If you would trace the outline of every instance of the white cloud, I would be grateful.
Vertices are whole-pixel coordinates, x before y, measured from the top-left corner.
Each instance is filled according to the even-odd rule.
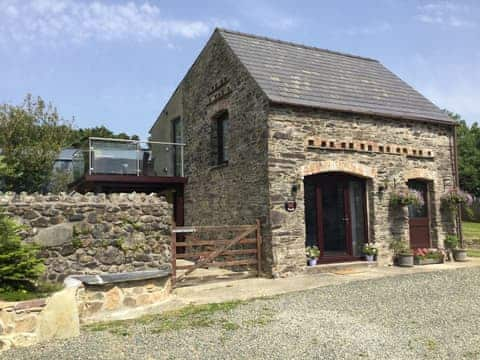
[[[344,30],[342,30],[342,32],[348,35],[353,36],[365,36],[374,35],[391,31],[392,27],[389,23],[385,22],[379,24],[367,26],[359,27],[351,27]]]
[[[266,1],[258,0],[247,0],[237,3],[238,10],[247,18],[259,25],[274,30],[282,31],[294,28],[298,25],[299,22],[297,17],[283,11],[280,8],[276,3],[272,4]]]
[[[438,63],[438,59],[431,57],[427,54],[417,54],[406,61],[405,74],[405,78],[409,82],[424,95],[438,106],[460,114],[465,119],[470,123],[476,121],[480,123],[480,90],[477,85],[480,81],[480,67],[477,61],[459,63],[454,60],[447,63]]]
[[[213,25],[211,21],[197,21],[174,19],[165,17],[158,6],[146,2],[140,3],[121,1],[110,3],[95,1],[51,0],[0,0],[0,41],[5,42],[11,40],[21,43],[48,43],[52,44],[65,41],[80,42],[91,40],[109,41],[126,39],[137,41],[142,41],[156,39],[168,40],[174,37],[191,38],[202,36],[210,32]]]
[[[475,22],[469,19],[469,7],[466,5],[461,5],[447,1],[440,1],[442,2],[428,3],[418,7],[419,13],[415,16],[418,21],[428,24],[437,24],[459,28],[471,28],[476,27]]]

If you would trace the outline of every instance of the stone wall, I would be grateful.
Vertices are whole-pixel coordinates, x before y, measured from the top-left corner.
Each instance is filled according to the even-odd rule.
[[[158,278],[138,281],[127,281],[118,283],[101,285],[91,285],[85,284],[78,289],[77,296],[78,309],[81,323],[84,324],[122,319],[126,317],[136,317],[151,306],[158,306],[160,302],[166,299],[170,293],[171,287],[170,276]]]
[[[170,274],[170,269],[164,266],[162,270],[139,271],[135,272],[97,275],[83,275],[71,276],[65,280],[66,287],[46,298],[16,302],[0,302],[0,352],[16,347],[28,346],[50,340],[74,337],[80,335],[80,324],[86,324],[135,318],[153,312],[162,310],[166,306],[162,302],[168,298],[171,289]]]
[[[170,264],[170,242],[172,209],[165,199],[154,194],[101,194],[97,195],[89,194],[32,195],[7,193],[0,195],[0,209],[12,216],[25,226],[21,234],[24,241],[38,244],[41,248],[40,255],[44,258],[47,270],[44,278],[54,281],[61,281],[70,274],[84,274],[104,272],[120,272],[137,270],[154,269],[166,264]]]
[[[380,246],[381,262],[388,262],[391,258],[388,247],[391,240],[408,236],[408,225],[402,212],[392,209],[389,205],[390,193],[395,186],[400,186],[410,179],[421,178],[429,182],[431,229],[432,246],[442,246],[446,233],[453,231],[453,223],[442,214],[440,207],[440,196],[455,183],[451,151],[452,127],[410,121],[325,111],[277,106],[272,108],[269,117],[269,175],[271,206],[272,243],[274,258],[274,271],[279,273],[297,270],[305,265],[305,233],[303,180],[304,176],[323,172],[338,171],[353,174],[366,178],[368,208],[369,238]],[[288,214],[283,206],[291,194],[292,184],[301,184],[297,196],[297,210]],[[375,144],[399,145],[400,155],[396,150],[386,153],[386,147],[378,149]],[[432,156],[414,156],[413,149],[430,149]],[[316,142],[323,138],[328,142],[324,148]],[[354,144],[366,144],[365,150],[360,150]],[[329,141],[335,142],[335,148],[329,149]],[[382,186],[388,186],[388,190],[382,192],[378,190]],[[354,149],[348,149],[352,142]],[[373,145],[370,152],[367,145]]]
[[[19,302],[0,302],[0,352],[13,347],[27,346],[57,338],[67,338],[79,335],[80,331],[77,303],[75,298],[76,288],[68,288],[54,294],[48,298]]]
[[[188,179],[185,189],[185,225],[218,225],[255,224],[256,219],[261,219],[263,226],[263,237],[268,238],[269,228],[265,226],[268,216],[269,206],[267,168],[267,115],[268,103],[264,95],[218,33],[215,33],[185,78],[180,86],[182,90],[185,143],[185,173]],[[229,118],[228,144],[229,164],[216,165],[215,117],[226,110]],[[271,249],[267,247],[262,251],[266,259],[271,259]],[[171,111],[173,117],[177,112]],[[168,106],[166,111],[170,114]]]

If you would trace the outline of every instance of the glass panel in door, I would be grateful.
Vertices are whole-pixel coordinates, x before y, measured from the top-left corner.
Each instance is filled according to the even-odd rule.
[[[354,179],[349,181],[350,214],[351,221],[352,241],[352,256],[362,256],[362,249],[363,245],[366,241],[365,236],[365,220],[366,216],[365,211],[365,190],[363,181]]]
[[[345,200],[344,196],[345,192],[345,184],[342,182],[322,184],[322,198],[323,238],[324,255],[330,256],[345,255],[347,254],[346,241],[346,228],[345,223],[347,220],[345,213]]]

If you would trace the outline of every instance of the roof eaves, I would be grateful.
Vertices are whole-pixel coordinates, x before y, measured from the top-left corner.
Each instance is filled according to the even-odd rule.
[[[273,99],[269,96],[270,103],[280,105],[286,105],[304,108],[319,109],[323,110],[344,112],[358,114],[366,115],[387,117],[395,119],[405,120],[420,121],[431,123],[454,126],[458,125],[457,121],[444,119],[446,120],[439,119],[420,116],[415,116],[411,115],[406,116],[398,114],[395,114],[384,112],[369,111],[356,109],[352,109],[347,107],[337,106],[336,107],[307,105],[290,101],[279,99]]]

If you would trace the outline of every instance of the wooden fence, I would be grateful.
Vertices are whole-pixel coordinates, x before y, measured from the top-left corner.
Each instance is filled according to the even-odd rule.
[[[200,268],[216,267],[227,268],[250,267],[254,266],[258,277],[261,272],[261,247],[262,241],[261,234],[260,221],[257,220],[256,224],[252,225],[215,226],[173,227],[172,232],[172,286],[186,277],[187,275]],[[188,259],[195,263],[188,265],[177,265],[177,259]],[[177,270],[185,270],[182,274],[177,277]],[[227,239],[226,234],[233,235],[231,239]]]

